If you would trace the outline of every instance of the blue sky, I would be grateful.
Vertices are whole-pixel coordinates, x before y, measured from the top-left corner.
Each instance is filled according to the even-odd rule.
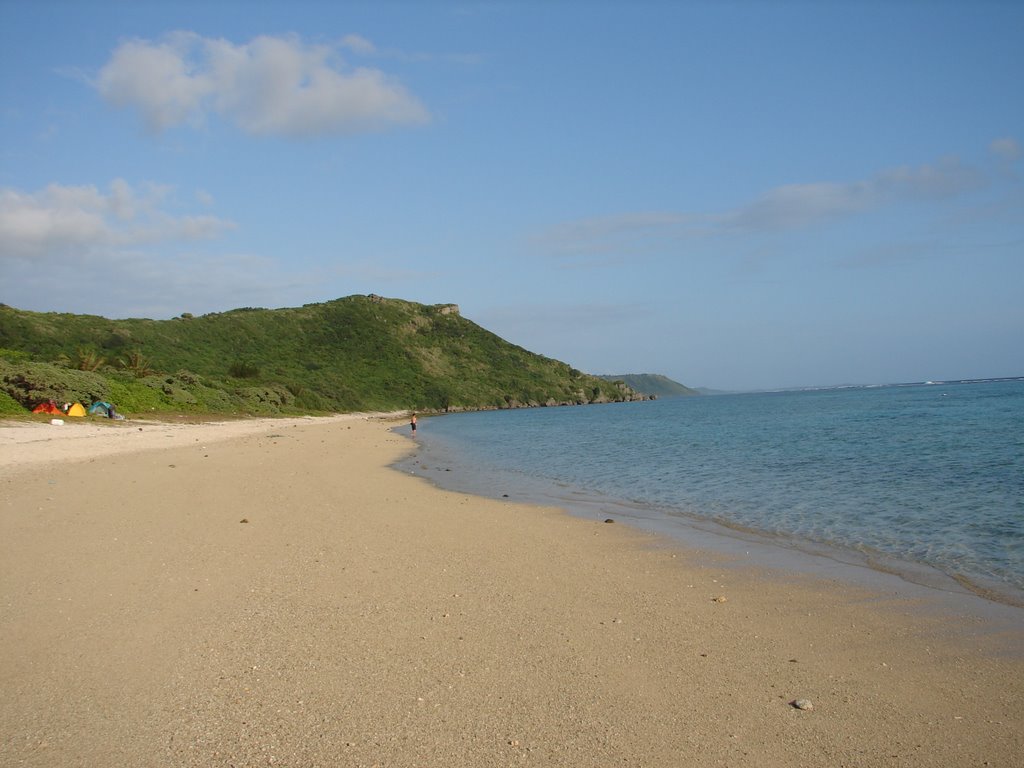
[[[738,389],[1024,375],[1024,4],[1009,2],[778,3],[474,2],[67,2],[0,0],[0,301],[22,309],[161,318],[251,306],[277,308],[370,293],[428,303],[458,303],[463,315],[516,344],[593,373],[657,372],[692,386]]]

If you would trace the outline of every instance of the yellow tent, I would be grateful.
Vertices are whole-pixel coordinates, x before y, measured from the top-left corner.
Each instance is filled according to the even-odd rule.
[[[67,412],[67,416],[76,417],[84,417],[87,415],[85,409],[81,403],[76,402],[72,405],[71,405]]]

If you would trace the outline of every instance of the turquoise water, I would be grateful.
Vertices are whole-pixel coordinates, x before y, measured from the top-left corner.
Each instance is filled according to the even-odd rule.
[[[1024,597],[1024,379],[665,399],[642,403],[452,414],[420,422],[418,462],[433,467],[439,484],[470,492],[566,503],[584,497],[625,503],[680,522],[704,521],[858,553],[869,561],[881,559],[929,567],[1018,601]]]

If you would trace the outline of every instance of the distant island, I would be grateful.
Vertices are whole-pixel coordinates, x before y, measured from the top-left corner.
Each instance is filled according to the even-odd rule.
[[[24,311],[0,303],[0,414],[24,414],[41,403],[110,402],[123,414],[188,412],[251,415],[410,410],[437,412],[617,402],[649,399],[626,385],[600,378],[509,343],[462,316],[456,304],[427,305],[373,295],[359,295],[295,308],[242,308],[199,316],[186,313],[169,320],[103,318],[99,316]]]
[[[645,374],[599,375],[599,378],[612,382],[622,382],[632,390],[652,397],[661,398],[688,396],[695,396],[701,394],[698,390],[686,386],[663,375],[646,373]]]
[[[704,387],[697,387],[696,390],[698,394],[705,395],[717,395],[736,394],[736,391],[723,390],[715,389]]]

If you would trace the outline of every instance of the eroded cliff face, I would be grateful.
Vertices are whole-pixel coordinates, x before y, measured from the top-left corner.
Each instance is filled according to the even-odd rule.
[[[453,412],[512,409],[542,407],[555,407],[613,403],[614,402],[637,402],[657,399],[656,397],[637,392],[624,385],[617,387],[619,395],[612,397],[604,392],[598,392],[588,397],[584,391],[577,391],[575,399],[562,399],[548,398],[543,401],[528,400],[524,401],[509,397],[500,405],[490,405],[478,407],[467,407],[451,406],[443,410],[447,412]]]
[[[446,304],[433,305],[440,315],[460,315],[460,309],[458,304],[450,303]],[[391,299],[375,294],[368,294],[367,297],[372,303],[378,304],[382,304],[390,301],[395,302],[400,302],[406,304],[410,303],[405,301]]]

